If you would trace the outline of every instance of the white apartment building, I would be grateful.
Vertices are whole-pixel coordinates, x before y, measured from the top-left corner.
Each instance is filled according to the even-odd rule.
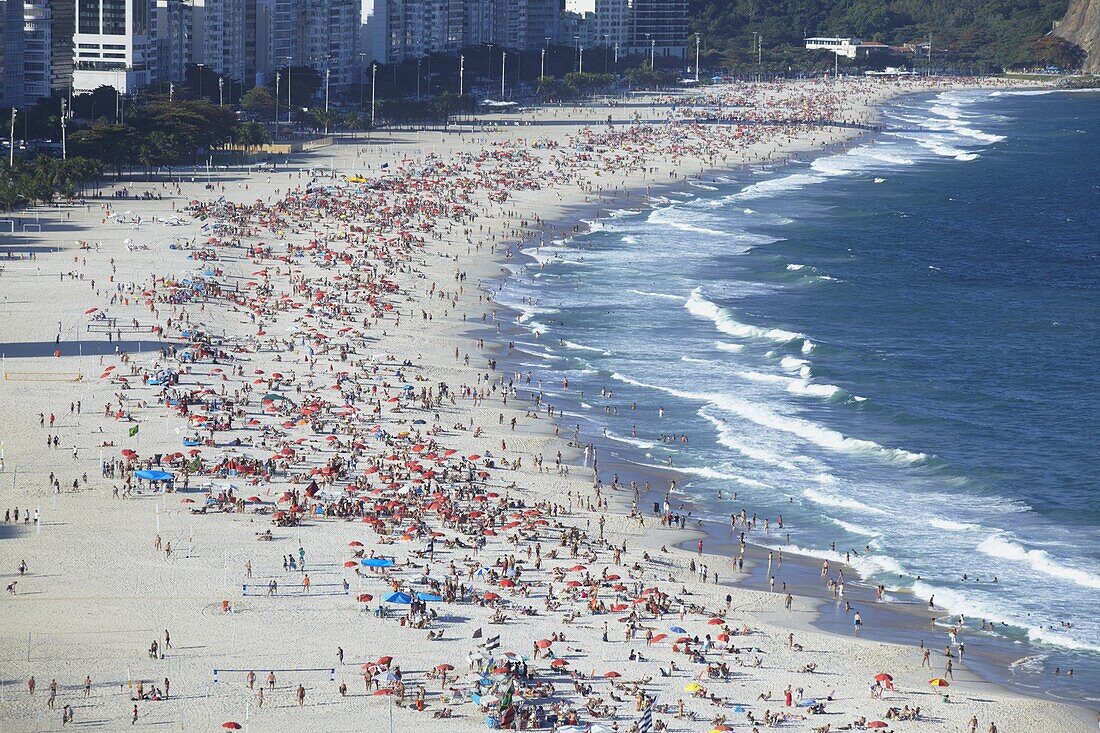
[[[150,83],[156,78],[157,52],[155,38],[155,17],[152,0],[77,0],[76,32],[73,40],[74,50],[73,89],[78,92],[90,91],[104,85],[113,87],[123,94],[129,94]]]

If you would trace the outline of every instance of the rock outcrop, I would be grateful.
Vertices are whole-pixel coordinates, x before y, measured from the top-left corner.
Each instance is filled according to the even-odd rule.
[[[1058,36],[1079,46],[1088,53],[1082,70],[1091,73],[1100,73],[1100,0],[1071,0],[1066,14],[1056,27],[1054,33]]]

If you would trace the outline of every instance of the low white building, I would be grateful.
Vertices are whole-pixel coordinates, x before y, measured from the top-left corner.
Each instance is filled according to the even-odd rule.
[[[878,42],[867,42],[855,37],[813,37],[805,39],[805,49],[810,50],[831,50],[838,56],[854,59],[890,49],[888,45]]]

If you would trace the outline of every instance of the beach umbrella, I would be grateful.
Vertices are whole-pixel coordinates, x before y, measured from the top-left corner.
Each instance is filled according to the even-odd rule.
[[[935,687],[948,687],[949,683],[945,679],[941,678],[934,678],[929,680],[929,684]]]
[[[499,584],[501,588],[502,587],[508,588],[515,587],[516,583],[510,579],[506,578],[501,580]]]
[[[536,645],[537,647],[543,649],[549,648],[553,642],[548,639],[537,640]]]
[[[364,546],[362,542],[358,541],[353,541],[348,543],[349,548],[350,547],[362,547]]]
[[[382,666],[388,666],[393,660],[393,656],[383,656],[377,660],[376,664]]]
[[[885,673],[881,673],[877,675],[873,678],[877,681],[882,682],[892,681],[893,677],[889,674]]]
[[[559,658],[553,660],[550,665],[552,668],[559,669],[569,666],[569,662],[564,659]]]
[[[674,633],[682,634],[686,633],[686,629],[678,626],[670,627],[670,631]]]
[[[388,688],[385,688],[377,690],[372,694],[375,696],[381,696],[390,695],[394,693],[393,689]]]
[[[445,663],[436,666],[436,670],[441,671],[452,671],[456,668],[453,665]]]
[[[388,670],[378,674],[373,677],[374,680],[379,682],[392,683],[398,681],[399,679],[396,674]]]
[[[684,692],[694,693],[702,690],[703,686],[697,682],[691,682],[684,686]]]
[[[357,596],[357,600],[364,603],[369,602],[373,599],[373,595],[364,593]]]
[[[879,720],[869,722],[867,725],[868,728],[872,728],[879,729],[889,727],[887,722]]]
[[[616,671],[609,671],[602,676],[607,679],[620,678],[622,675]]]
[[[234,721],[228,721],[223,723],[221,727],[226,729],[239,730],[243,727],[238,723]]]
[[[412,601],[412,597],[406,593],[400,592],[394,592],[384,599],[385,603],[402,604],[410,604]]]
[[[708,621],[708,625],[724,625],[725,623],[724,619],[719,618],[715,617],[716,618],[712,618]]]
[[[652,637],[651,642],[656,643],[661,641],[667,638],[667,634],[661,633]]]
[[[358,563],[354,561],[347,561],[342,565],[346,568],[353,568],[358,566]]]

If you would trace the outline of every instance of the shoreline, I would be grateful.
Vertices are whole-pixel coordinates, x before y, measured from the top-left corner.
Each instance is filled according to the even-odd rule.
[[[882,129],[852,129],[850,136],[830,143],[818,150],[785,152],[779,160],[746,161],[733,168],[715,168],[694,173],[674,183],[663,183],[644,193],[637,190],[629,192],[642,203],[618,198],[576,206],[571,216],[566,214],[559,223],[563,231],[573,222],[573,231],[559,236],[564,243],[593,232],[593,226],[623,210],[639,213],[659,209],[661,196],[689,192],[698,197],[690,182],[711,183],[717,178],[740,174],[759,165],[778,170],[848,150],[882,133]],[[1012,680],[1014,666],[1044,649],[1028,641],[1022,651],[1012,651],[1017,642],[995,635],[984,640],[993,642],[995,649],[969,649],[966,663],[960,663],[965,690],[995,689],[1015,696],[1064,704],[1074,709],[1082,722],[1091,723],[1095,714],[1084,700],[1055,694],[1053,690],[1036,690],[1024,682]],[[910,649],[916,638],[946,634],[947,627],[934,623],[945,618],[944,612],[929,612],[909,588],[893,591],[885,605],[874,602],[874,588],[852,565],[830,561],[830,565],[842,567],[845,575],[856,579],[854,584],[865,619],[883,615],[890,619],[882,626],[865,625],[865,637]],[[801,568],[794,596],[814,602],[815,618],[808,623],[796,622],[797,628],[810,629],[843,638],[848,622],[826,621],[831,600],[824,587],[804,582],[821,560],[810,555],[783,552],[784,560]],[[691,557],[694,544],[702,539],[708,548],[703,557],[721,563],[736,554],[736,543],[723,536],[729,529],[710,521],[699,527],[676,531],[662,526],[660,536],[673,538],[663,543]],[[672,474],[682,483],[692,477],[673,466],[662,470],[635,462],[615,462],[612,469],[626,481],[649,481],[654,488],[638,502],[641,509],[659,501],[664,493],[658,488]],[[764,562],[746,557],[744,572],[732,576],[735,582],[722,585],[766,591],[766,581],[755,573]],[[907,98],[935,97],[944,90],[911,90],[878,101],[871,111],[874,124],[881,124],[883,107]],[[515,334],[529,334],[515,322],[523,311],[497,303],[512,316],[511,324]],[[526,256],[526,266],[538,265],[538,260],[525,252],[531,246],[513,242],[516,255]],[[774,548],[749,539],[745,542],[754,554],[768,555]],[[591,429],[588,438],[597,448],[611,444]],[[616,494],[619,513],[630,513],[629,500]],[[693,497],[679,497],[690,508],[696,501]],[[981,89],[963,85],[951,90]],[[920,627],[931,624],[929,631],[921,634]],[[499,258],[502,272],[507,259]]]
[[[347,647],[352,665],[343,661],[333,670],[337,680],[352,682],[353,694],[346,698],[311,669],[280,670],[280,696],[301,679],[310,686],[304,712],[288,698],[274,699],[261,713],[253,707],[257,730],[284,730],[293,725],[301,730],[353,730],[360,727],[363,714],[383,719],[386,708],[356,693],[359,665],[383,654],[398,654],[412,684],[429,689],[429,709],[439,710],[438,682],[430,682],[432,666],[441,660],[457,663],[472,646],[470,632],[479,627],[503,634],[505,649],[529,653],[532,634],[549,633],[550,627],[568,631],[570,648],[554,647],[579,670],[579,677],[555,676],[540,662],[533,662],[540,679],[560,685],[559,695],[584,711],[567,682],[577,680],[597,684],[601,697],[628,690],[600,679],[606,669],[620,669],[630,677],[656,677],[646,687],[662,694],[662,704],[671,704],[690,674],[676,674],[670,679],[657,678],[656,668],[668,665],[667,647],[600,640],[600,621],[614,616],[586,615],[559,627],[552,611],[541,612],[528,622],[522,615],[501,626],[478,626],[490,622],[491,605],[467,601],[439,606],[447,638],[442,643],[423,641],[423,632],[371,617],[351,599],[296,593],[268,600],[236,591],[237,579],[247,558],[250,568],[254,556],[260,579],[277,578],[285,586],[296,584],[299,576],[280,572],[269,548],[292,552],[306,546],[319,590],[352,575],[338,565],[348,554],[347,541],[377,537],[365,525],[319,517],[296,529],[275,529],[274,545],[257,544],[252,535],[271,524],[264,515],[239,512],[224,517],[197,517],[175,503],[197,493],[157,494],[114,501],[107,496],[110,482],[92,481],[94,489],[54,493],[43,489],[46,469],[95,465],[95,442],[112,442],[111,452],[132,444],[143,457],[154,451],[179,449],[181,420],[151,399],[139,384],[129,388],[140,431],[127,439],[118,427],[102,439],[94,431],[113,424],[91,414],[70,418],[60,406],[48,405],[61,397],[81,395],[92,412],[114,392],[127,389],[113,378],[108,383],[91,378],[110,362],[110,355],[67,356],[58,363],[27,356],[18,363],[56,372],[58,365],[77,365],[88,376],[72,390],[61,384],[8,383],[3,405],[10,409],[7,456],[11,466],[0,476],[2,495],[23,507],[40,506],[45,514],[37,529],[23,529],[13,539],[17,545],[0,544],[9,571],[20,554],[30,558],[31,573],[20,585],[29,589],[7,600],[18,612],[6,613],[3,634],[10,642],[3,658],[12,671],[2,688],[13,715],[26,728],[46,726],[40,705],[19,692],[18,672],[37,674],[43,688],[52,673],[62,679],[63,695],[74,693],[78,679],[67,679],[92,664],[94,707],[79,719],[127,714],[130,703],[114,696],[129,680],[131,667],[138,678],[173,677],[173,690],[183,689],[180,699],[170,705],[142,705],[156,723],[207,730],[214,721],[241,717],[247,722],[250,696],[239,680],[227,685],[209,681],[210,669],[325,668],[332,665],[333,645]],[[478,203],[478,216],[465,224],[440,227],[424,249],[411,251],[407,258],[386,252],[389,261],[377,267],[397,283],[392,311],[377,316],[366,336],[357,339],[351,352],[350,367],[362,371],[360,388],[374,386],[391,395],[395,384],[410,382],[400,377],[402,357],[413,365],[405,368],[417,375],[416,388],[445,379],[451,385],[489,384],[489,372],[495,372],[493,383],[504,371],[459,363],[459,348],[469,349],[475,357],[508,359],[507,336],[493,337],[495,323],[507,327],[510,320],[500,313],[480,324],[472,317],[485,308],[470,284],[493,282],[508,262],[511,244],[492,255],[488,251],[513,240],[517,232],[533,232],[518,211],[529,204],[539,213],[557,212],[539,223],[538,233],[547,233],[547,222],[557,222],[566,233],[577,220],[577,206],[598,212],[609,206],[602,192],[585,204],[591,170],[577,176],[580,190],[568,191],[577,205],[552,202],[547,192],[517,192],[506,204]],[[585,511],[593,499],[588,472],[578,466],[579,453],[554,436],[554,427],[524,400],[501,406],[498,399],[485,406],[462,398],[456,405],[437,407],[440,425],[476,424],[485,429],[482,438],[454,427],[431,433],[431,440],[464,452],[523,458],[524,466],[518,469],[494,468],[486,486],[504,494],[500,501],[522,500],[525,506],[565,505],[551,515],[556,526],[588,532],[583,548],[591,568],[617,567],[607,552],[610,538],[630,546],[620,571],[631,584],[658,586],[698,608],[680,612],[680,623],[704,631],[707,613],[720,613],[721,595],[686,571],[689,554],[674,550],[666,556],[655,546],[673,537],[683,540],[690,535],[650,532],[629,520],[627,492],[604,491],[619,511]],[[891,704],[938,704],[917,688],[918,674],[898,648],[815,631],[797,631],[810,647],[811,658],[789,652],[781,643],[791,626],[814,614],[799,604],[794,615],[783,614],[776,594],[734,587],[739,600],[730,623],[752,624],[753,644],[765,647],[766,662],[759,668],[734,666],[738,683],[707,682],[758,714],[781,703],[747,699],[752,691],[767,690],[769,696],[786,685],[832,686],[832,676],[799,674],[798,667],[810,658],[821,663],[827,675],[862,675],[867,668],[889,668],[908,679]],[[86,217],[81,231],[63,227],[40,238],[55,241],[82,235],[107,240],[112,258],[118,254],[122,272],[112,273],[112,280],[140,286],[152,271],[155,277],[175,277],[196,268],[224,269],[229,277],[245,281],[260,262],[266,268],[280,268],[279,259],[252,255],[239,241],[246,240],[251,248],[257,236],[247,233],[222,237],[238,240],[235,246],[214,247],[218,264],[200,265],[184,253],[127,251],[118,245],[125,238],[150,240],[152,232],[133,234],[129,228],[106,223],[101,228],[98,214]],[[248,369],[294,370],[301,394],[330,395],[316,390],[328,389],[330,371],[350,368],[318,338],[308,354],[326,368],[315,373],[290,357],[302,358],[304,348],[285,353],[259,349],[228,360]],[[1069,706],[996,694],[994,700],[974,698],[963,690],[958,691],[967,711],[978,710],[983,719],[1013,716],[1019,723],[1077,729],[1078,715],[1070,715]],[[277,323],[280,334],[288,326],[289,317],[271,313],[261,315],[261,326],[249,319],[249,308],[214,300],[173,308],[201,321],[212,332],[233,336],[233,343],[259,345],[264,320]],[[369,160],[371,169],[404,153],[424,156],[432,135],[389,135],[384,142],[338,147],[294,158],[305,169],[311,159],[340,156],[342,172],[354,172],[362,153],[377,154]],[[79,441],[68,464],[67,448],[58,454],[40,450],[40,432],[31,429],[25,437],[13,429],[32,422],[38,405],[60,412],[67,443],[71,434]],[[406,440],[392,437],[399,431],[420,433],[411,422],[415,415],[431,419],[431,412],[411,403],[361,424],[383,423],[390,437],[378,448],[407,452]],[[56,306],[67,314],[79,314],[94,302],[82,285],[82,293],[67,293],[66,261],[81,252],[66,246],[60,257],[39,257],[37,266],[59,268],[63,285],[56,292]],[[334,422],[330,432],[287,428],[291,435],[302,435],[317,459],[305,464],[319,469],[334,451],[324,448],[324,435],[349,442],[358,431],[359,419]],[[218,178],[218,185],[269,192],[284,181],[295,183],[295,169],[264,178],[227,170]],[[350,270],[303,258],[293,260],[301,270],[302,283],[331,290]],[[470,277],[461,307],[434,300],[427,293],[427,283],[447,285],[459,267]],[[284,233],[259,236],[266,241],[304,243],[320,231],[336,232],[325,217],[314,227],[293,220]],[[142,660],[141,646],[169,625],[180,651],[171,651],[165,661]],[[16,305],[13,319],[25,319],[28,334],[51,331],[55,310],[40,302],[41,314]],[[833,720],[847,719],[868,704],[858,694],[863,682],[843,685]],[[413,554],[422,543],[409,539],[370,547],[416,564],[426,576],[432,570]],[[573,471],[570,475],[532,470],[527,458],[535,452],[548,458],[558,449]],[[32,295],[39,287],[23,262],[4,273],[3,285]],[[700,722],[713,715],[740,715],[731,704],[718,707],[693,696],[685,701]],[[498,567],[501,553],[518,555],[518,549],[502,537],[488,537],[485,559],[476,561]],[[168,561],[150,555],[153,529],[176,542],[180,557]],[[319,330],[337,336],[337,325],[358,323],[358,317],[320,315],[302,319]],[[216,389],[220,380],[209,360],[197,362],[189,384]],[[455,148],[463,154],[478,155],[477,135],[440,136],[440,147]],[[482,716],[472,713],[468,702],[457,709],[461,714],[446,729],[482,730]],[[540,602],[547,581],[562,587],[545,569],[542,573],[524,568],[533,579],[526,587]],[[280,489],[291,488],[281,474],[255,489],[273,505]],[[122,367],[132,374],[147,373],[158,361],[154,356],[134,354],[132,364]],[[464,227],[473,230],[480,244],[478,253],[459,259]],[[378,576],[350,577],[358,593],[361,587],[380,594],[387,584]],[[131,200],[112,202],[138,212],[162,212],[168,207]],[[452,563],[471,559],[462,549],[447,549],[434,574],[443,573],[448,558]],[[408,708],[390,712],[405,728],[425,719]],[[89,251],[89,276],[106,278],[111,269]],[[294,297],[288,280],[278,273],[270,279],[272,290]],[[504,595],[510,615],[528,602],[514,590]],[[658,628],[676,623],[674,610],[642,622]],[[125,317],[147,312],[139,299],[118,305]],[[61,558],[76,558],[74,574],[47,570]],[[669,713],[660,713],[674,730],[695,730]],[[437,525],[433,518],[430,526],[460,540],[474,536]],[[574,591],[562,596],[562,603],[579,610],[584,607]],[[713,657],[733,664],[736,650],[718,649]],[[606,521],[609,540],[593,538],[597,522]],[[403,563],[392,579],[404,585],[411,581]],[[219,599],[230,599],[233,614],[219,614]],[[209,478],[215,487],[237,480],[244,487],[244,478]],[[476,351],[472,337],[485,334],[487,348]],[[939,710],[953,719],[963,716],[962,707]],[[627,710],[616,715],[624,728],[635,715]],[[205,450],[233,452],[236,447],[224,442]],[[506,429],[506,416],[522,421],[518,431]],[[542,536],[544,548],[557,543],[553,532]],[[646,653],[653,661],[637,664],[634,651]],[[155,240],[162,243],[173,230],[157,230]],[[485,581],[470,579],[479,594],[487,589]],[[203,229],[191,224],[184,231],[205,237]],[[638,557],[644,548],[651,546],[652,562]],[[32,634],[24,662],[20,643]],[[488,224],[493,240],[475,230]],[[372,365],[383,375],[376,379],[367,376]],[[229,380],[231,390],[249,378]],[[239,193],[241,200],[255,198],[255,193]],[[210,192],[180,198],[210,198]],[[84,321],[76,318],[71,328],[79,329]],[[12,475],[12,490],[6,488],[8,473]],[[601,593],[630,594],[605,588]],[[811,718],[797,728],[820,722]],[[664,160],[661,169],[677,169]],[[63,634],[54,625],[66,623]]]

